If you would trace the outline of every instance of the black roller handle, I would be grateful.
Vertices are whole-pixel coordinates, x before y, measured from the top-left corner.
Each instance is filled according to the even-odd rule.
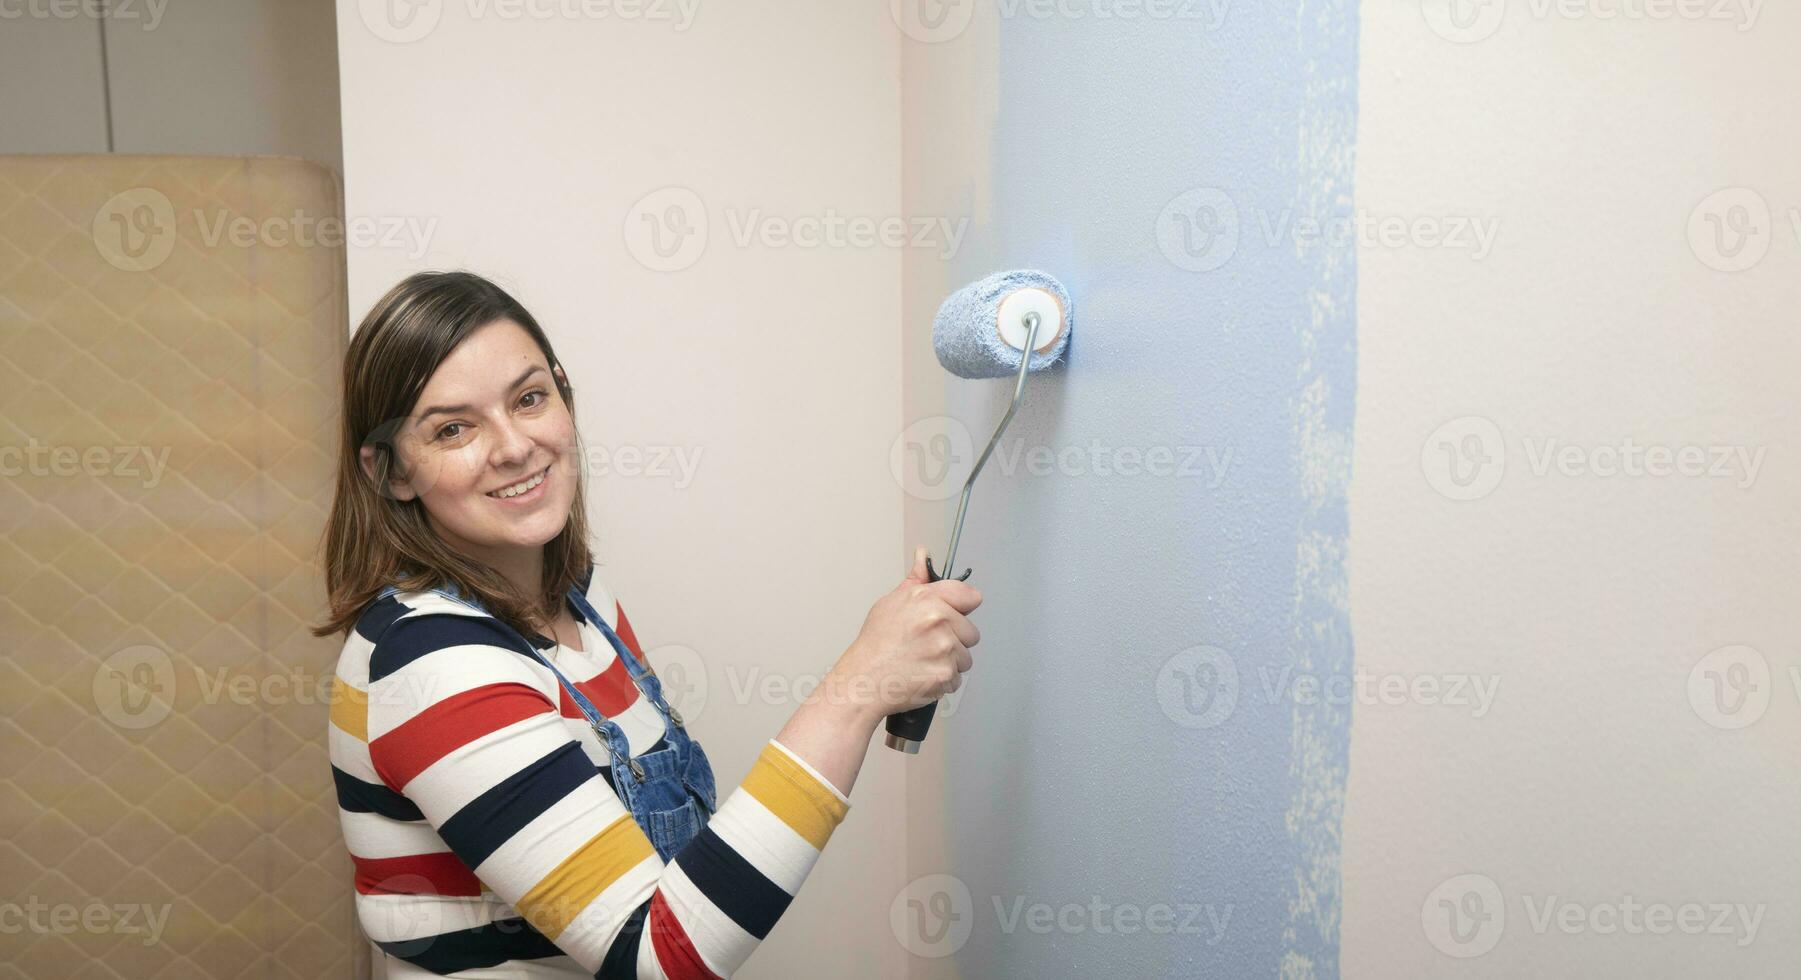
[[[885,723],[887,735],[884,743],[890,748],[909,754],[917,754],[933,720],[938,701],[887,716]],[[927,582],[937,582],[943,578],[933,567],[929,554],[926,559]],[[973,569],[966,569],[956,580],[966,582]]]

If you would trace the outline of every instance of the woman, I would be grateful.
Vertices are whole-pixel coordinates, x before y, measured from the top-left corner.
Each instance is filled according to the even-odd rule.
[[[344,835],[355,866],[358,917],[395,977],[726,976],[742,964],[786,908],[849,807],[848,797],[876,726],[886,715],[930,702],[958,688],[980,634],[965,616],[981,603],[979,591],[957,580],[928,583],[922,547],[909,577],[874,603],[858,636],[759,757],[737,792],[718,804],[710,765],[646,665],[623,612],[592,574],[570,384],[542,328],[509,294],[472,273],[419,273],[398,284],[366,315],[346,352],[340,470],[325,545],[330,618],[317,633],[345,632],[328,732]]]

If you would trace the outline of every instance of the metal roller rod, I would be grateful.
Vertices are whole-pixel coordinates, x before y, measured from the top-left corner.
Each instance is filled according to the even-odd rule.
[[[1003,418],[973,468],[963,487],[956,517],[946,554],[943,578],[953,578],[954,560],[972,488],[977,476],[992,453],[1000,438],[1019,406],[1035,343],[1036,333],[1041,321],[1038,312],[1027,312],[1021,320],[1028,332],[1012,400]]]

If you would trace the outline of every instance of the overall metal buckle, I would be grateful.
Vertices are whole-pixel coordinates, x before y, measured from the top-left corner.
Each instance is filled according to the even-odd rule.
[[[626,761],[636,781],[641,782],[645,779],[646,773],[642,766],[636,758],[626,755]],[[591,727],[601,742],[611,750],[612,743],[608,734],[600,723],[591,721]]]

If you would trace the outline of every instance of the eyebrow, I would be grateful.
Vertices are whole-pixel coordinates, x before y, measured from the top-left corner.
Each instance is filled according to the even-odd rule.
[[[453,414],[471,411],[473,406],[466,404],[444,406],[435,406],[419,414],[416,418],[422,422],[431,416],[441,414]],[[516,389],[535,374],[545,370],[542,366],[534,365],[521,375],[507,388],[508,392]]]

